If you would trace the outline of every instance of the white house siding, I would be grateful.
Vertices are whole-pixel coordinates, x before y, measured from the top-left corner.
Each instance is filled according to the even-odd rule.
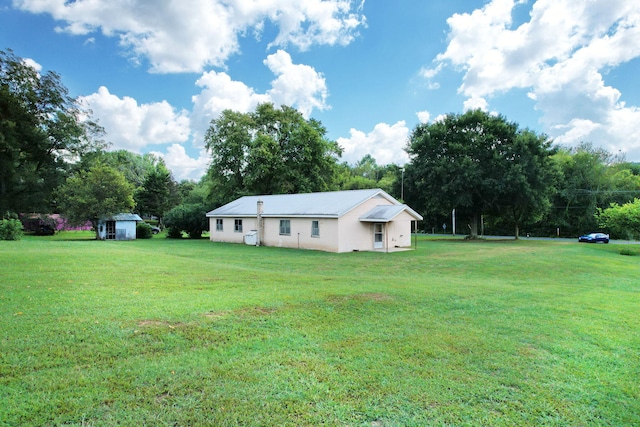
[[[210,241],[244,243],[246,234],[258,229],[256,215],[258,203],[263,202],[263,226],[260,245],[268,246],[321,250],[333,252],[342,252],[380,250],[396,247],[409,247],[411,243],[412,222],[423,217],[404,205],[400,205],[397,201],[380,189],[285,195],[245,196],[208,213],[210,228]],[[384,224],[383,247],[374,247],[374,224]],[[288,235],[280,235],[280,219],[290,220],[290,231]],[[311,237],[313,221],[319,221],[319,237]],[[235,219],[243,219],[243,229],[241,233],[234,231]],[[223,231],[216,231],[217,219],[223,219]]]
[[[210,228],[210,240],[216,242],[244,243],[244,235],[253,230],[257,230],[256,223],[256,218],[246,217],[241,217],[231,218],[227,217],[221,218],[223,221],[223,231],[216,231],[216,218],[211,216],[209,224]],[[235,219],[241,219],[243,223],[243,232],[235,232]]]
[[[377,196],[366,201],[341,217],[338,233],[339,239],[339,252],[348,252],[356,250],[361,251],[368,251],[373,250],[373,224],[369,222],[362,222],[358,219],[370,210],[379,205],[389,205],[393,204],[383,197]]]
[[[264,228],[263,245],[270,246],[320,250],[334,252],[338,250],[337,241],[338,220],[329,218],[316,218],[310,217],[301,218],[284,217],[280,218],[264,218]],[[280,219],[290,220],[290,235],[280,235]],[[319,221],[319,237],[311,237],[312,221]]]
[[[406,212],[403,212],[395,217],[390,223],[386,223],[389,243],[389,247],[410,247],[412,243],[411,238],[411,234],[413,227],[413,222],[416,219]]]

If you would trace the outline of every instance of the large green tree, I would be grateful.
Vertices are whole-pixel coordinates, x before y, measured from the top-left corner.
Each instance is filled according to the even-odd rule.
[[[139,213],[155,216],[159,218],[161,225],[164,214],[173,206],[172,203],[175,198],[171,196],[176,192],[176,185],[172,177],[170,172],[161,160],[146,176],[141,187],[135,194],[136,206]]]
[[[595,216],[598,208],[603,208],[609,205],[609,199],[612,189],[608,174],[608,168],[611,158],[610,154],[604,149],[594,147],[588,143],[582,143],[578,147],[560,149],[553,159],[560,176],[556,192],[553,198],[553,208],[545,221],[562,235],[573,236],[596,230],[598,226]]]
[[[63,182],[69,167],[69,160],[75,160],[85,153],[105,146],[98,138],[103,130],[93,122],[81,119],[85,114],[73,98],[69,97],[67,88],[62,84],[60,76],[54,72],[40,73],[9,50],[0,52],[0,211],[50,211],[54,189]]]
[[[326,130],[319,121],[304,118],[301,113],[291,107],[283,106],[277,109],[271,104],[260,104],[253,113],[242,113],[226,110],[217,118],[212,121],[205,137],[206,148],[211,152],[212,160],[208,174],[212,183],[212,190],[217,196],[216,204],[223,203],[245,194],[274,194],[322,191],[333,189],[337,168],[337,159],[342,153],[337,143],[326,138]]]
[[[551,200],[555,192],[555,187],[558,177],[552,161],[552,156],[555,151],[551,146],[552,142],[545,135],[538,135],[529,130],[522,130],[517,132],[514,139],[509,143],[503,145],[503,151],[495,153],[497,157],[493,173],[499,177],[499,185],[496,191],[500,191],[500,197],[492,205],[488,207],[487,212],[501,222],[514,227],[515,238],[519,237],[520,227],[525,224],[531,224],[540,221],[551,207]]]
[[[81,171],[70,177],[66,181],[58,190],[58,203],[61,212],[71,224],[82,224],[90,220],[98,238],[98,221],[103,218],[130,211],[134,208],[135,204],[133,197],[133,186],[127,181],[122,173],[108,166],[102,165],[97,165],[86,171]]]
[[[98,164],[106,165],[121,172],[125,177],[127,181],[133,185],[136,190],[141,189],[148,174],[158,167],[162,163],[164,165],[161,159],[151,153],[139,154],[128,151],[128,150],[121,149],[113,151],[104,151],[104,150],[88,153],[81,158],[81,161],[76,163],[74,169],[77,170],[86,170]]]
[[[484,214],[490,214],[508,216],[518,235],[518,227],[521,222],[540,216],[548,204],[548,185],[554,180],[546,174],[551,152],[549,140],[528,131],[520,131],[515,123],[509,122],[502,116],[494,116],[476,109],[461,115],[451,114],[434,123],[418,125],[411,134],[407,150],[410,157],[405,176],[405,197],[410,204],[424,211],[426,217],[444,216],[456,209],[457,217],[472,236],[478,235],[479,218]]]

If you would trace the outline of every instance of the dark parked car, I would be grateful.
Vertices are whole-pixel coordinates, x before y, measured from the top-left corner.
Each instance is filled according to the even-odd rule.
[[[153,234],[157,234],[161,231],[159,227],[155,226],[151,226],[151,229]]]
[[[609,243],[609,235],[604,233],[591,233],[591,234],[580,236],[578,240],[579,242],[594,243],[602,242],[605,243]]]

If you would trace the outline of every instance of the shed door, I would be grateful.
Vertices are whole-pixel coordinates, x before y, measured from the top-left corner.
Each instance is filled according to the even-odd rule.
[[[105,239],[108,240],[116,239],[116,222],[114,221],[106,221],[106,232]]]
[[[384,224],[382,223],[374,223],[373,225],[374,241],[374,249],[380,249],[384,248]]]

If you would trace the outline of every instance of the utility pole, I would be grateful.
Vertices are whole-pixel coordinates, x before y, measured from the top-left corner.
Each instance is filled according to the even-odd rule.
[[[404,204],[404,175],[405,169],[403,166],[402,170],[401,187],[401,198]]]

